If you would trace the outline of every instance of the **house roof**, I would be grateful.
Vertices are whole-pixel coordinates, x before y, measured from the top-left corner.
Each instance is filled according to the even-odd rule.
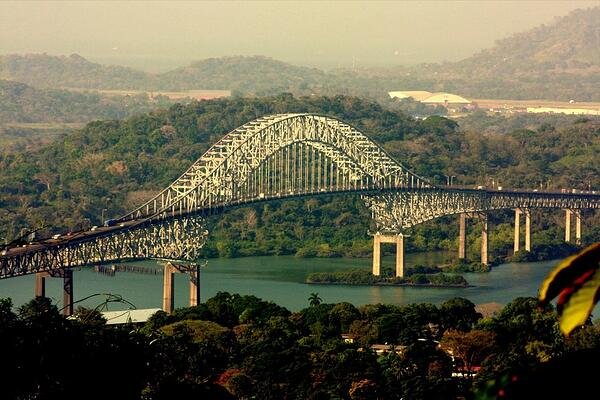
[[[441,92],[439,93],[435,93],[421,102],[425,103],[437,103],[444,104],[448,103],[461,104],[469,104],[470,101],[461,96],[449,93]]]
[[[121,324],[130,323],[141,323],[145,322],[156,312],[162,310],[159,308],[154,308],[150,309],[135,309],[115,311],[107,311],[101,312],[102,316],[107,320],[106,324],[109,325]]]
[[[388,93],[391,98],[401,98],[399,99],[408,98],[412,98],[416,101],[422,101],[427,98],[431,96],[432,96],[433,93],[426,91],[393,91]]]

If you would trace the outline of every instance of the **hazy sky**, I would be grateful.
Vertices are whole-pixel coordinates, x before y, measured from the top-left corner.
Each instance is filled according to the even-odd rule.
[[[388,65],[462,59],[506,36],[545,23],[574,9],[600,5],[600,1],[473,1],[454,2],[446,1],[364,2],[360,1],[240,2],[66,2],[16,2],[0,1],[0,53],[45,52],[51,54],[66,54],[77,53],[87,58],[105,63],[129,65],[153,71],[163,70],[203,58],[230,55],[265,55],[288,62],[322,67],[351,66],[353,62],[358,66]]]

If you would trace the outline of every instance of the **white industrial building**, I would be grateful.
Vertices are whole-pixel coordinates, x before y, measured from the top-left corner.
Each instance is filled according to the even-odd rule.
[[[449,105],[459,106],[471,104],[471,101],[461,96],[452,93],[440,92],[433,93],[426,91],[393,91],[388,93],[391,98],[400,98],[398,99],[412,98],[413,100],[427,104],[448,106]]]

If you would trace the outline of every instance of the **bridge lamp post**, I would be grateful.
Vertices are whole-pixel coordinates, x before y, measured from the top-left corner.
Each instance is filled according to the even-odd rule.
[[[105,208],[103,210],[102,208],[101,217],[101,223],[104,223],[105,220],[104,219],[105,212],[108,210]]]

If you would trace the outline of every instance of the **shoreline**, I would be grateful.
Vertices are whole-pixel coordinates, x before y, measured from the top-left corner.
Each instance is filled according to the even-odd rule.
[[[425,287],[448,288],[462,288],[477,287],[474,285],[454,285],[450,284],[446,285],[428,284],[399,283],[384,282],[368,283],[357,283],[335,282],[311,282],[305,281],[304,283],[308,285],[333,285],[338,286],[342,285],[351,286],[380,286],[419,287]]]

